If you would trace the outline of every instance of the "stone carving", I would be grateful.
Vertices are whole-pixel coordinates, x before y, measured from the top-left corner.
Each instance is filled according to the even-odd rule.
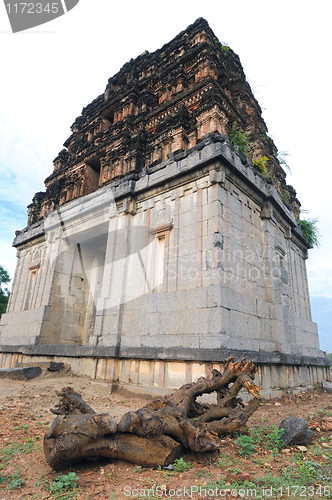
[[[49,212],[76,198],[83,196],[128,175],[133,179],[149,169],[200,143],[208,133],[228,135],[230,127],[235,123],[246,132],[255,149],[255,155],[269,158],[268,171],[274,177],[277,188],[286,189],[285,174],[276,159],[277,149],[267,134],[260,108],[248,85],[238,56],[230,49],[226,52],[220,49],[220,44],[206,21],[201,18],[162,48],[151,54],[147,52],[125,64],[119,73],[110,78],[105,91],[83,110],[81,116],[77,118],[71,128],[72,134],[64,143],[64,147],[54,161],[54,171],[46,180],[46,193],[38,192],[29,206],[29,225],[45,218]],[[289,185],[290,203],[296,199],[296,191]]]

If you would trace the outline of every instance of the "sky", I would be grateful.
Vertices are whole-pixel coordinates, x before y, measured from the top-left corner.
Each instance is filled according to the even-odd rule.
[[[289,153],[287,159],[291,172],[287,172],[287,183],[293,185],[304,210],[310,211],[303,216],[318,220],[320,247],[310,250],[307,266],[313,320],[318,323],[321,349],[332,352],[332,262],[331,255],[332,243],[331,226],[332,198],[330,190],[332,159],[328,146],[331,140],[330,123],[332,108],[330,96],[331,56],[330,1],[322,0],[313,3],[306,0],[256,0],[180,2],[171,0],[164,2],[140,1],[80,0],[77,6],[66,14],[48,23],[26,31],[12,34],[4,3],[0,3],[0,42],[1,56],[0,79],[0,262],[13,277],[16,263],[16,251],[11,247],[16,229],[23,229],[27,224],[27,207],[36,191],[44,191],[44,180],[53,170],[53,161],[70,135],[70,127],[83,108],[104,91],[109,77],[117,73],[126,62],[147,50],[153,52],[169,41],[199,17],[204,17],[220,41],[228,44],[240,57],[246,76],[261,107],[268,130],[278,149]]]

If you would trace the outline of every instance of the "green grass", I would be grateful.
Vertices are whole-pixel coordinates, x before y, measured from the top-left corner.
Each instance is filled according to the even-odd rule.
[[[18,455],[20,455],[32,453],[34,446],[34,440],[30,438],[21,442],[13,442],[9,443],[6,447],[0,450],[1,468],[3,468],[10,462]],[[0,472],[0,488],[7,490],[21,489],[25,481],[24,480],[19,473],[12,474],[11,476],[3,476]]]
[[[225,496],[225,490],[236,492],[242,497],[246,495],[259,500],[269,497],[274,499],[285,498],[307,499],[320,498],[332,498],[332,487],[330,488],[328,479],[322,473],[322,466],[316,462],[310,460],[302,462],[296,463],[284,469],[280,476],[276,476],[269,472],[262,476],[257,481],[238,481],[231,484],[226,482],[226,477],[224,476],[219,481],[210,481],[201,489],[212,490],[218,489],[220,497]]]
[[[233,465],[237,465],[238,464],[238,460],[230,455],[229,453],[223,451],[223,452],[218,461],[216,465],[219,467],[223,467],[225,468]]]
[[[194,466],[189,462],[185,462],[182,457],[180,459],[176,459],[174,462],[173,467],[174,465],[174,471],[177,472],[183,472]]]
[[[6,489],[9,490],[19,489],[23,487],[24,481],[19,474],[14,474],[9,478],[7,479],[6,484]]]
[[[40,476],[40,480],[33,486],[38,486],[42,485],[52,498],[59,500],[72,500],[77,497],[78,494],[81,493],[81,488],[79,488],[76,482],[79,478],[74,472],[70,472],[67,474],[63,474],[56,477],[51,485],[47,478],[43,475]]]
[[[261,473],[257,473],[249,482],[238,481],[230,484],[226,482],[226,475],[220,481],[210,482],[204,487],[212,489],[217,488],[226,490],[241,491],[243,496],[250,490],[255,491],[251,498],[248,493],[248,498],[263,499],[269,497],[275,499],[285,498],[308,499],[319,498],[332,499],[332,488],[330,479],[332,468],[332,451],[328,448],[323,448],[318,443],[308,447],[307,452],[300,452],[296,450],[284,457],[287,462],[277,475],[275,472],[273,455],[277,455],[283,445],[281,438],[281,431],[275,426],[266,426],[259,428],[245,429],[247,435],[240,435],[235,442],[244,449],[249,445],[255,445],[255,455],[252,460],[262,468]],[[238,473],[248,466],[245,459],[239,458],[234,465],[234,458],[225,453],[216,464],[233,473]],[[323,436],[319,441],[323,442],[330,441]],[[266,450],[272,451],[272,455],[266,456]],[[326,415],[325,411],[321,410],[319,415]],[[229,459],[233,459],[232,464]]]
[[[273,425],[271,426],[264,426],[259,429],[256,425],[248,431],[251,438],[254,443],[258,445],[267,450],[272,450],[273,456],[277,455],[284,444],[281,438],[284,431],[279,429]]]
[[[255,445],[253,440],[250,436],[246,435],[241,435],[235,440],[235,444],[239,447],[238,452],[241,455],[251,455],[255,449]]]
[[[27,439],[22,442],[13,442],[9,443],[6,447],[0,450],[0,456],[2,465],[4,466],[17,455],[32,453],[34,446],[34,440],[31,438]]]
[[[20,476],[18,467],[17,469],[17,473],[15,473],[9,476],[3,476],[0,472],[0,488],[8,491],[22,488],[24,484],[24,479]]]
[[[57,476],[52,485],[51,490],[52,493],[61,493],[65,491],[63,490],[75,489],[77,486],[76,482],[79,478],[74,472],[70,472],[66,475],[61,475]]]

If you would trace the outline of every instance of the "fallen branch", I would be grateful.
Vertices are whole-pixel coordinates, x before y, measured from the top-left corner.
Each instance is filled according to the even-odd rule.
[[[219,447],[220,436],[240,430],[260,404],[259,389],[253,382],[256,371],[255,365],[250,361],[243,359],[236,363],[231,356],[222,363],[223,371],[213,370],[210,378],[201,377],[195,383],[184,385],[172,394],[162,399],[156,400],[137,411],[124,414],[118,424],[109,414],[97,414],[71,387],[65,387],[57,394],[60,398],[60,402],[52,412],[58,414],[44,439],[44,450],[47,461],[52,468],[56,470],[67,467],[84,458],[100,456],[124,460],[144,466],[168,465],[178,457],[183,449],[197,453],[212,451]],[[202,404],[197,401],[198,396],[217,392],[217,404]],[[246,406],[238,396],[238,393],[244,387],[255,397]]]

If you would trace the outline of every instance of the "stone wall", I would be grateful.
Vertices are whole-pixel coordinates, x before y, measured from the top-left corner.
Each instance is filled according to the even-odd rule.
[[[201,361],[201,353],[207,350],[216,361],[229,353],[273,353],[293,356],[293,366],[297,357],[305,359],[307,374],[289,375],[301,384],[305,380],[316,380],[311,373],[313,363],[317,367],[316,379],[327,364],[324,353],[320,352],[316,324],[312,322],[305,265],[307,246],[297,226],[295,218],[274,187],[267,184],[248,162],[244,164],[240,157],[230,149],[226,136],[205,136],[204,143],[168,160],[136,181],[124,181],[113,188],[107,186],[81,200],[75,200],[48,215],[46,220],[17,235],[14,245],[18,248],[18,264],[7,314],[2,316],[0,340],[2,346],[31,344],[92,346],[107,349],[114,357],[135,360],[142,366],[154,359],[178,359],[174,349],[190,362]],[[280,384],[285,375],[277,375]]]

